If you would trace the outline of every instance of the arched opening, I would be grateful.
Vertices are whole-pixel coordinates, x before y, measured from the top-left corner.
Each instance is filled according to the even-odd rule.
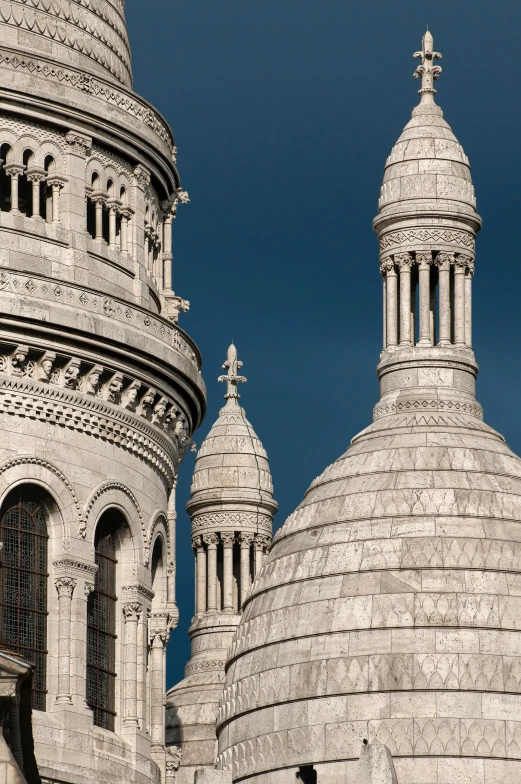
[[[93,720],[95,725],[114,731],[116,712],[116,698],[115,694],[116,668],[115,659],[116,653],[117,559],[121,538],[128,534],[127,524],[121,512],[115,509],[109,509],[101,517],[96,528],[95,541],[95,561],[98,567],[94,590],[89,596],[87,610],[87,703],[93,711]]]
[[[154,592],[153,609],[155,610],[161,607],[166,607],[167,600],[166,579],[166,571],[164,561],[164,555],[163,540],[161,536],[158,536],[155,541],[152,553],[151,565],[152,585],[152,589]]]
[[[22,485],[9,493],[2,505],[0,512],[0,540],[2,544],[2,555],[0,587],[0,644],[24,657],[28,661],[33,663],[35,668],[32,685],[32,708],[44,711],[46,707],[47,606],[48,558],[48,542],[47,523],[48,511],[52,503],[50,497],[38,487],[31,485]]]
[[[11,211],[11,179],[5,170],[5,166],[10,162],[9,157],[12,153],[12,149],[10,145],[5,143],[0,146],[0,207],[1,211]]]

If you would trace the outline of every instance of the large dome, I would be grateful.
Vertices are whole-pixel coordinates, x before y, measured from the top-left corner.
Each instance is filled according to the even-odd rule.
[[[398,784],[518,784],[521,770],[521,462],[498,433],[482,422],[482,410],[475,398],[476,365],[471,338],[471,300],[475,234],[479,228],[467,160],[435,106],[433,81],[441,70],[432,64],[437,57],[429,32],[424,36],[418,75],[422,77],[421,102],[388,163],[375,229],[379,235],[384,292],[384,344],[378,369],[382,395],[373,412],[373,423],[355,438],[346,452],[312,483],[302,503],[277,534],[269,557],[254,584],[228,658],[225,689],[217,722],[220,767],[231,769],[234,781],[276,784],[289,781],[299,765],[315,765],[320,782],[355,784],[362,739],[379,740],[393,753]],[[438,184],[434,190],[426,188],[427,169],[414,196],[412,184],[426,160]],[[444,137],[447,144],[441,157],[434,155]]]

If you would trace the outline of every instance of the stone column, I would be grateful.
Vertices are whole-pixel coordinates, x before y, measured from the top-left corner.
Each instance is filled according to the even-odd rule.
[[[4,167],[6,172],[11,178],[11,212],[15,214],[20,214],[19,205],[19,176],[24,170],[24,165],[11,164]]]
[[[167,628],[157,628],[154,623],[154,613],[151,617],[150,646],[150,661],[149,665],[150,677],[150,715],[151,719],[150,724],[151,741],[153,745],[165,745],[165,718],[164,697],[166,689],[165,655],[169,634]]]
[[[409,346],[412,344],[411,335],[411,276],[412,256],[408,253],[395,255],[395,261],[398,265],[400,277],[400,346]]]
[[[121,241],[118,242],[116,231],[117,231],[117,214],[118,210],[121,205],[121,200],[114,198],[112,198],[107,201],[107,206],[109,210],[109,246],[115,250],[120,248]]]
[[[139,727],[137,712],[137,656],[138,634],[138,623],[143,610],[143,605],[136,602],[123,604],[123,612],[125,623],[125,673],[124,677],[125,697],[125,703],[123,723],[125,727]]]
[[[70,670],[71,672],[71,620],[72,596],[77,583],[75,579],[70,577],[60,577],[55,580],[55,586],[57,590],[59,603],[58,642],[58,692],[55,703],[62,704],[72,704]]]
[[[418,346],[428,346],[432,345],[431,341],[430,302],[431,295],[430,290],[430,277],[432,258],[432,252],[416,253],[416,260],[419,271],[419,337]]]
[[[61,189],[64,187],[65,181],[62,177],[53,176],[47,178],[47,183],[52,188],[52,223],[56,224],[60,222],[60,195]]]
[[[253,542],[254,550],[254,579],[262,567],[263,563],[264,552],[269,543],[269,538],[265,536],[261,535],[256,535]]]
[[[92,144],[91,138],[79,133],[71,131],[65,137],[68,153],[67,168],[68,186],[62,195],[62,203],[63,211],[62,222],[66,228],[81,236],[81,241],[86,242],[85,219],[86,171],[87,154]]]
[[[451,341],[451,319],[450,296],[450,268],[454,258],[454,254],[442,253],[438,253],[436,260],[439,272],[439,337],[438,346],[445,346],[450,345]]]
[[[465,275],[465,344],[470,347],[472,346],[472,280],[474,273],[474,260],[469,257],[468,264]]]
[[[130,255],[130,245],[129,241],[131,234],[131,229],[130,231],[132,210],[127,207],[123,207],[120,212],[121,218],[121,225],[120,248],[122,254],[126,256]]]
[[[387,346],[387,295],[386,276],[384,271],[382,269],[383,295],[383,345],[384,350]]]
[[[213,533],[203,535],[203,540],[207,547],[207,587],[208,591],[207,608],[208,613],[217,612],[217,555],[218,535]]]
[[[177,607],[176,602],[176,525],[177,521],[176,502],[176,494],[178,478],[176,474],[173,480],[172,486],[169,494],[167,512],[168,537],[167,566],[167,605],[172,610]]]
[[[165,748],[166,754],[166,784],[174,784],[177,772],[179,769],[182,758],[182,750],[176,746],[169,746]]]
[[[467,256],[459,256],[455,258],[454,267],[454,344],[461,346],[465,344],[465,272],[467,265]]]
[[[170,210],[166,215],[163,226],[163,246],[164,250],[163,255],[163,281],[162,288],[169,291],[172,290],[172,263],[173,259],[172,248],[172,224],[173,220],[172,211]]]
[[[105,243],[103,236],[103,208],[106,201],[106,196],[95,191],[92,195],[92,200],[95,205],[95,241],[101,243]]]
[[[387,343],[387,347],[392,347],[397,345],[398,341],[398,293],[397,276],[394,262],[391,258],[384,260],[383,264],[386,275],[386,304],[387,324],[386,329]]]
[[[223,611],[226,613],[234,613],[233,602],[233,545],[235,541],[235,534],[232,532],[223,532],[221,535],[221,540],[223,543]]]
[[[254,536],[249,533],[242,533],[239,535],[240,545],[240,579],[241,583],[240,588],[240,603],[242,609],[250,584],[250,551]]]
[[[43,219],[40,212],[40,184],[46,177],[46,170],[35,167],[27,170],[26,174],[27,178],[32,184],[32,218],[42,221]]]
[[[202,536],[194,537],[193,544],[196,554],[196,576],[197,584],[196,607],[196,613],[198,616],[206,613],[207,603],[207,563],[206,554]]]

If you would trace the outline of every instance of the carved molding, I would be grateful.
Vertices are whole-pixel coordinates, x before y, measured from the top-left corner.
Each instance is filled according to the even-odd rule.
[[[178,466],[179,459],[173,451],[171,444],[166,436],[154,431],[149,423],[140,420],[130,413],[119,409],[98,399],[91,400],[71,390],[57,389],[46,387],[30,380],[0,377],[0,412],[57,424],[112,443],[139,457],[159,472],[170,485]]]
[[[475,246],[475,237],[472,233],[453,229],[434,228],[430,229],[410,229],[400,230],[383,234],[379,238],[380,248],[382,252],[387,251],[395,246],[417,244],[447,244],[460,246],[468,251],[474,252]]]
[[[142,513],[138,502],[135,496],[127,486],[120,482],[107,481],[102,484],[93,492],[85,505],[84,517],[86,526],[88,524],[91,512],[97,500],[104,494],[115,490],[124,494],[129,498],[137,513],[143,539],[144,557],[144,563],[146,567],[149,562],[150,552],[148,539],[146,535],[146,530]]]
[[[50,462],[42,458],[27,456],[19,456],[8,460],[4,463],[0,465],[0,475],[11,468],[16,466],[28,464],[42,466],[57,476],[67,489],[72,497],[77,512],[79,523],[79,530],[82,531],[85,525],[80,504],[73,487],[64,475]],[[1,397],[0,399],[0,411],[1,409]]]
[[[427,412],[432,411],[439,411],[469,414],[481,420],[483,419],[483,409],[477,402],[473,403],[468,403],[460,401],[442,400],[431,398],[418,398],[413,400],[403,401],[376,406],[373,411],[373,420],[377,420],[381,417],[405,412],[423,411]]]
[[[226,664],[226,660],[204,660],[200,662],[189,663],[185,666],[184,670],[185,678],[194,673],[214,670],[224,670]]]
[[[29,294],[34,298],[52,302],[56,302],[112,319],[145,331],[172,347],[200,371],[200,366],[193,348],[172,322],[139,309],[122,300],[106,296],[94,290],[78,287],[64,282],[56,281],[2,269],[0,273],[0,291],[8,291],[14,294]]]
[[[240,530],[244,527],[253,528],[258,528],[270,533],[272,529],[272,518],[268,515],[261,514],[256,512],[237,512],[231,511],[229,512],[217,512],[198,515],[193,518],[191,526],[194,533],[206,528],[220,530],[232,529],[236,531]]]

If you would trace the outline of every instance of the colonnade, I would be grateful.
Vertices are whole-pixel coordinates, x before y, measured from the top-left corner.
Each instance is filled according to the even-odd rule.
[[[47,223],[60,223],[60,193],[67,180],[61,176],[49,174],[43,169],[36,167],[27,167],[22,164],[9,164],[4,166],[4,170],[10,178],[10,212],[16,215],[21,215],[20,202],[20,178],[23,174],[32,187],[32,218],[43,220],[40,207],[40,191],[42,182],[46,183],[49,189],[46,206],[46,215],[45,219]]]
[[[472,346],[471,326],[472,320],[472,277],[474,273],[474,261],[472,257],[464,254],[418,252],[414,254],[400,253],[382,260],[381,269],[384,280],[384,348],[399,346]]]
[[[194,537],[193,544],[196,560],[196,615],[207,613],[236,613],[241,609],[252,581],[262,566],[271,541],[270,536],[244,532],[238,533],[228,531],[220,533],[212,532]],[[234,577],[237,584],[237,595],[234,591]],[[218,567],[222,564],[221,579]]]
[[[95,208],[95,217],[94,240],[99,243],[107,244],[111,248],[119,251],[125,255],[129,255],[129,246],[131,234],[131,222],[134,211],[130,206],[123,205],[122,201],[116,198],[108,198],[107,194],[103,192],[95,192],[90,196]],[[108,210],[108,241],[104,234],[104,210]],[[120,231],[118,235],[117,231],[117,222],[118,216],[120,219]]]

